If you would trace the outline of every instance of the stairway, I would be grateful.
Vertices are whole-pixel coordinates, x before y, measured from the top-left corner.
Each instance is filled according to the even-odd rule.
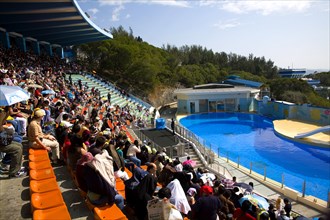
[[[196,166],[194,167],[195,169],[200,167],[204,167],[204,166],[198,155],[194,149],[193,147],[187,147],[185,150],[186,155],[190,157],[190,159],[196,162]]]

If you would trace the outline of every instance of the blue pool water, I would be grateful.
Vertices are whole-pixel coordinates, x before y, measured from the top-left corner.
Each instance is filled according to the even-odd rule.
[[[235,162],[237,162],[249,169],[252,161],[252,170],[263,175],[266,169],[267,177],[281,183],[284,175],[284,185],[301,192],[304,180],[306,180],[306,195],[311,195],[327,201],[328,191],[330,187],[330,149],[323,148],[295,142],[277,136],[274,132],[272,120],[255,114],[233,113],[210,113],[206,114],[190,115],[180,120],[181,124],[201,138],[205,143],[209,147],[216,153],[220,152],[220,156],[226,157]]]

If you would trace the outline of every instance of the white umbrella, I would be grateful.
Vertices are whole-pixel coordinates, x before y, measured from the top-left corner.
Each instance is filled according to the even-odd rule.
[[[9,106],[19,102],[28,100],[30,98],[30,94],[20,87],[18,86],[10,86],[0,85],[0,106]]]
[[[42,90],[43,86],[36,84],[30,84],[29,83],[28,88],[41,88]]]

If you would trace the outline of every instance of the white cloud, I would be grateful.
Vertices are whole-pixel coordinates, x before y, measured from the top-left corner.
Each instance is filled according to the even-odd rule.
[[[132,15],[128,14],[124,17],[127,19],[131,17],[131,16]]]
[[[122,5],[130,3],[149,4],[155,4],[168,6],[183,7],[189,7],[189,3],[188,1],[178,0],[98,0],[101,6],[104,5]]]
[[[125,5],[120,5],[118,6],[113,10],[112,15],[112,19],[110,20],[115,21],[119,21],[120,13],[125,7],[123,6]]]
[[[228,19],[230,20],[220,21],[217,23],[213,25],[213,26],[218,28],[222,30],[230,28],[233,28],[241,25],[241,23],[237,20],[239,19]]]
[[[94,15],[98,12],[100,11],[96,8],[91,8],[87,10],[89,11],[87,12],[91,12],[92,15]]]
[[[305,12],[311,6],[311,2],[307,0],[305,1],[294,1],[288,0],[282,1],[269,1],[259,0],[256,0],[252,1],[227,1],[223,2],[221,8],[224,10],[231,12],[240,14],[244,13],[255,12],[260,13],[263,15],[268,15],[273,13],[290,12]]]

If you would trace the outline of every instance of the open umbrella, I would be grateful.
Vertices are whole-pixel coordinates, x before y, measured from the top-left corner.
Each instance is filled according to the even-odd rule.
[[[45,94],[49,95],[48,94],[54,95],[55,93],[55,91],[51,90],[44,90],[40,93],[45,95]]]
[[[30,98],[30,94],[26,91],[20,87],[16,86],[10,86],[0,85],[0,106],[9,106],[19,102],[28,100]]]
[[[253,205],[260,208],[267,210],[268,210],[269,204],[266,199],[262,197],[255,194],[251,195],[246,195],[240,199],[239,198],[239,202],[242,206],[242,204],[245,200],[249,200],[252,204]]]
[[[41,88],[42,90],[43,86],[36,84],[30,84],[29,83],[28,88]]]
[[[234,187],[235,182],[231,179],[224,179],[222,180],[221,181],[221,182],[224,186],[226,189],[233,189]]]

